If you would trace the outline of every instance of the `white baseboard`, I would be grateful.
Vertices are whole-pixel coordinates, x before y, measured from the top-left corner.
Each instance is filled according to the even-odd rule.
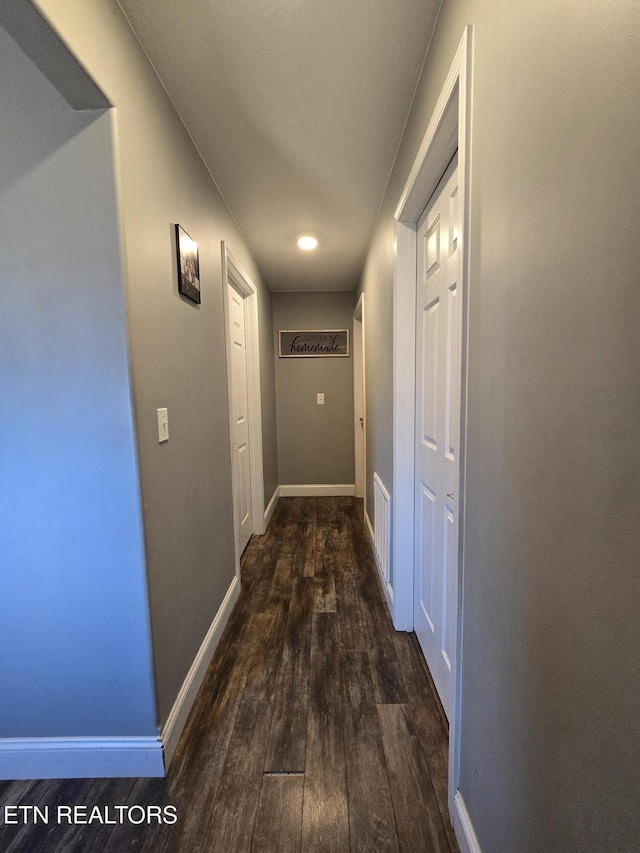
[[[240,592],[240,580],[235,576],[193,662],[162,730],[161,739],[164,752],[164,765],[168,768],[175,752],[181,734],[209,665]]]
[[[0,779],[40,779],[138,777],[162,777],[168,767],[200,686],[240,591],[239,579],[235,576],[189,671],[163,729],[161,736],[135,737],[93,737],[0,739]]]
[[[375,536],[372,524],[365,506],[364,515],[365,523],[369,534],[372,547],[375,555]]]
[[[164,764],[168,770],[188,717],[210,663],[240,592],[240,581],[237,574],[233,579],[208,631],[189,670],[162,730],[162,746],[164,750]]]
[[[373,527],[366,508],[364,511],[365,524],[369,534],[372,549],[380,581],[390,613],[393,619],[393,589],[384,576],[383,570],[376,553],[375,542],[375,536]]]
[[[163,777],[164,773],[161,742],[158,736],[142,737],[89,737],[0,739],[0,779],[46,779],[136,777]]]
[[[240,591],[240,581],[234,577],[180,690],[160,737],[152,735],[144,737],[18,738],[0,739],[0,779],[91,779],[163,776],[170,763],[201,684]]]
[[[474,830],[472,823],[462,796],[459,790],[455,794],[454,828],[455,834],[462,853],[481,853],[481,849]]]
[[[297,496],[315,496],[319,497],[340,496],[355,496],[355,484],[292,484],[290,485],[280,485],[280,496],[284,497]]]
[[[264,512],[264,527],[265,532],[271,519],[274,510],[281,493],[281,487],[277,486]]]

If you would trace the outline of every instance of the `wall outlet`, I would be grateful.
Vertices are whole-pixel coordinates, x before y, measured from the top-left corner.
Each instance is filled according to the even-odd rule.
[[[324,405],[325,401],[325,397],[324,393],[317,393],[317,404],[320,405]]]
[[[163,443],[169,439],[168,414],[168,408],[157,408],[158,438],[159,443]]]

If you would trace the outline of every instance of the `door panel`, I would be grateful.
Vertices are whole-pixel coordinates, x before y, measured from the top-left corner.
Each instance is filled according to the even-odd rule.
[[[447,558],[444,562],[443,617],[443,627],[442,631],[443,643],[443,654],[447,666],[450,671],[455,639],[455,610],[452,614],[446,605],[451,601],[457,587],[458,538],[458,530],[456,521],[452,507],[445,507],[445,530],[446,552]]]
[[[419,599],[422,611],[431,631],[433,632],[433,620],[432,615],[435,610],[437,600],[436,579],[433,572],[434,560],[436,553],[436,534],[435,523],[436,495],[422,482],[421,487],[421,511],[419,516],[422,526],[420,533],[420,555],[419,564],[422,570],[420,574],[420,590]]]
[[[457,156],[449,166],[418,224],[417,245],[416,410],[415,478],[416,499],[414,626],[445,711],[449,716],[452,690],[451,664],[454,649],[457,601],[458,531],[457,495],[459,478],[458,451],[460,428],[460,363],[461,321],[459,284]]]
[[[438,354],[439,322],[440,316],[438,299],[423,309],[423,324],[422,337],[424,344],[422,395],[422,436],[424,444],[433,451],[437,453],[437,425],[438,367]]]
[[[424,238],[425,256],[425,268],[427,277],[433,275],[439,269],[440,253],[440,218],[438,215],[435,220],[428,230]]]
[[[460,405],[459,380],[457,385],[455,379],[460,373],[460,328],[458,308],[458,290],[457,283],[453,283],[448,289],[447,332],[447,345],[446,362],[447,366],[445,416],[445,450],[447,457],[455,462],[459,437]]]

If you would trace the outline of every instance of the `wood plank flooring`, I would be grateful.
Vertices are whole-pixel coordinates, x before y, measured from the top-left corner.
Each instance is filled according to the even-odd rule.
[[[242,592],[206,676],[166,779],[0,782],[0,849],[5,853],[104,853],[136,850],[157,853],[288,853],[295,850],[310,853],[456,853],[458,849],[447,813],[447,730],[414,635],[394,632],[384,601],[362,516],[362,502],[353,498],[280,498],[267,534],[252,539],[242,559]],[[4,825],[4,805],[49,805],[52,817],[57,804],[109,807],[119,806],[176,806],[178,823],[59,825],[55,822],[12,826]]]

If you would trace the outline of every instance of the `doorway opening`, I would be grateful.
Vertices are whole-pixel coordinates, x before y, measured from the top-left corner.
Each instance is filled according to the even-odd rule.
[[[365,370],[366,359],[365,354],[365,319],[364,294],[360,294],[353,317],[354,417],[355,480],[355,496],[363,499],[366,495],[366,393]]]
[[[232,481],[234,534],[236,558],[236,575],[240,575],[240,557],[252,534],[262,534],[264,530],[264,494],[258,326],[257,291],[249,277],[231,253],[225,241],[221,241],[227,368]]]

